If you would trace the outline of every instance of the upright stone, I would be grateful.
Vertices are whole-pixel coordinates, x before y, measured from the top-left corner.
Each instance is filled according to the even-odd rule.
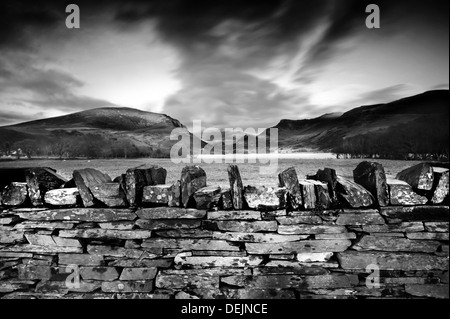
[[[311,179],[314,179],[327,184],[330,196],[334,204],[338,204],[337,192],[336,194],[337,180],[338,179],[335,169],[326,168],[323,170],[318,170],[317,174]]]
[[[143,190],[145,186],[161,185],[165,183],[167,172],[164,168],[157,166],[141,166],[133,169],[128,169],[126,173],[125,179],[126,197],[130,206],[136,206],[142,203]]]
[[[246,186],[244,190],[244,197],[249,207],[249,208],[267,211],[272,210],[276,210],[285,208],[286,202],[286,190],[283,188],[272,188],[260,187],[258,188],[250,186]]]
[[[414,192],[411,186],[407,183],[400,180],[387,178],[387,182],[389,190],[390,204],[394,206],[406,206],[425,205],[428,201],[427,197],[421,196]]]
[[[206,180],[207,180],[205,171],[201,167],[197,166],[187,166],[182,170],[181,179],[181,201],[183,206],[187,208],[190,204],[190,201],[195,192],[205,187],[206,187]]]
[[[2,193],[2,201],[3,205],[8,206],[20,206],[26,203],[28,193],[27,188],[27,184],[25,183],[20,183],[14,182],[5,187]]]
[[[297,210],[303,205],[302,194],[296,171],[294,167],[291,167],[279,174],[279,183],[280,187],[286,188],[287,192],[287,197],[290,205],[292,209]]]
[[[106,183],[111,183],[112,181],[110,177],[106,174],[94,169],[88,168],[87,169],[77,170],[73,171],[73,178],[78,189],[84,205],[86,207],[91,207],[95,205],[94,197],[90,189],[92,187]]]
[[[397,179],[405,181],[415,189],[424,190],[428,191],[432,189],[434,178],[433,169],[428,163],[422,163],[402,171],[397,175]]]
[[[215,196],[220,194],[221,190],[221,188],[217,186],[209,186],[211,187],[206,187],[201,189],[194,193],[194,199],[196,204],[196,208],[199,209],[209,209],[213,200]]]
[[[28,188],[29,197],[32,205],[35,206],[42,206],[44,201],[44,195],[47,191],[60,188],[68,181],[60,176],[54,171],[48,168],[30,168],[25,170],[25,177]]]
[[[386,206],[389,204],[388,189],[386,177],[384,169],[382,165],[375,162],[371,162],[365,161],[360,163],[353,172],[354,181],[358,184],[361,185],[371,193],[374,198],[376,203],[380,206]]]
[[[58,189],[47,191],[45,194],[44,200],[46,204],[54,206],[73,206],[77,204],[77,198],[79,194],[78,188],[67,188],[63,189]]]
[[[329,193],[329,190],[327,184],[322,182],[313,180],[308,180],[313,184],[314,184],[316,200],[316,208],[325,209],[330,209],[333,203]]]
[[[100,202],[109,207],[123,207],[127,206],[125,194],[119,183],[103,183],[105,184],[93,185],[90,189],[95,199],[96,199]]]
[[[315,187],[314,183],[310,180],[300,180],[299,182],[302,194],[303,202],[303,209],[307,210],[314,209],[316,206],[316,198]]]
[[[447,200],[448,202],[449,192],[449,170],[447,169],[433,167],[434,176],[435,182],[435,186],[433,189],[433,196],[431,200],[432,204],[441,204],[445,202]]]
[[[181,205],[181,185],[180,181],[178,181],[172,185],[169,195],[168,202],[168,206],[171,207],[180,207]]]
[[[228,169],[228,173],[231,191],[231,195],[233,203],[233,208],[238,210],[243,209],[243,198],[244,200],[243,193],[244,189],[243,185],[238,166],[234,165],[229,165]]]
[[[339,197],[348,205],[353,208],[368,207],[373,205],[373,197],[365,188],[358,184],[354,182],[339,176],[337,179],[336,191]]]

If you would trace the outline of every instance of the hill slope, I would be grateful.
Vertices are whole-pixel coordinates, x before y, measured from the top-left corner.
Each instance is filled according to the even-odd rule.
[[[391,103],[358,107],[340,116],[324,116],[309,120],[282,120],[276,127],[279,131],[279,147],[286,150],[297,151],[305,148],[324,151],[334,150],[345,143],[362,137],[369,138],[383,138],[386,144],[392,139],[398,139],[397,143],[418,143],[428,137],[434,137],[434,140],[427,140],[433,147],[448,140],[449,122],[448,118],[449,110],[449,90],[440,90],[438,91],[431,91],[418,95],[399,100]],[[392,144],[385,147],[397,148],[401,146]]]
[[[167,156],[172,146],[177,141],[170,141],[170,135],[173,129],[180,128],[187,134],[191,135],[186,127],[178,121],[166,115],[141,111],[129,108],[100,108],[48,119],[38,120],[0,128],[0,134],[2,142],[17,146],[23,149],[29,149],[36,154],[46,155],[50,153],[54,155],[99,157],[103,156],[110,157]]]

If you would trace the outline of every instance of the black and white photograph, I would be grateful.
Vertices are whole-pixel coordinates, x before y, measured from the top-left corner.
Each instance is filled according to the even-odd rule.
[[[65,300],[138,299],[167,312],[167,317],[264,317],[281,315],[276,309],[297,311],[306,300],[449,300],[449,0],[0,0],[0,304],[12,299]],[[274,303],[294,299],[303,302]]]

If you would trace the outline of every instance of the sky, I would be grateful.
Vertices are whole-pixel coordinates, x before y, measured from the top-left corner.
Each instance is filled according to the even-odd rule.
[[[0,0],[0,126],[103,107],[128,107],[170,115],[190,128],[193,120],[201,120],[204,127],[233,128],[264,128],[276,125],[282,119],[307,119],[334,112],[344,112],[362,105],[383,103],[430,90],[449,89],[449,0],[162,0],[104,1],[70,0]],[[66,5],[76,3],[81,11],[81,29],[66,28]],[[381,29],[366,28],[366,5],[378,4],[381,14]]]

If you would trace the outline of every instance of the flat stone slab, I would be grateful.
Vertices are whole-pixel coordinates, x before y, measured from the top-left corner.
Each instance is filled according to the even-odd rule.
[[[146,208],[137,210],[136,213],[139,218],[148,220],[159,219],[202,219],[206,217],[206,210],[186,209],[182,208],[160,207],[155,208]]]
[[[336,222],[337,225],[349,225],[353,226],[374,225],[384,225],[385,221],[378,211],[374,210],[367,211],[361,211],[357,213],[346,213],[340,214]]]
[[[14,246],[6,247],[0,249],[0,252],[26,252],[40,254],[47,254],[68,253],[82,253],[82,248],[78,247],[70,247],[52,246],[46,247],[48,246],[26,245],[18,245]]]
[[[156,231],[156,234],[158,237],[169,238],[213,238],[213,231],[208,230],[196,229],[180,229],[176,230],[170,230]]]
[[[367,252],[347,251],[338,254],[339,263],[343,269],[348,269],[365,270],[367,266],[373,264],[379,266],[381,270],[393,270],[416,271],[421,270],[425,271],[434,270],[448,270],[449,265],[447,257],[440,257],[428,254],[412,253]]]
[[[201,227],[201,220],[192,219],[188,219],[156,220],[146,220],[140,219],[136,221],[136,225],[142,229],[153,230],[164,230],[187,229],[193,229]]]
[[[257,221],[262,219],[261,217],[261,213],[257,211],[216,211],[214,212],[208,212],[207,217],[207,219],[212,220],[253,220]]]
[[[288,235],[311,234],[326,234],[345,233],[348,231],[344,226],[326,225],[280,225],[278,228],[278,233],[284,235]]]
[[[142,201],[143,203],[158,204],[166,204],[168,205],[172,191],[172,189],[173,185],[168,185],[166,184],[164,185],[145,186],[143,189],[143,194]]]
[[[149,280],[147,281],[122,281],[102,282],[102,291],[108,293],[137,293],[152,292],[154,289],[154,280]]]
[[[247,243],[245,244],[247,252],[250,254],[275,254],[308,253],[313,252],[317,253],[328,252],[340,252],[344,251],[352,245],[351,240],[309,240],[305,241],[284,243]]]
[[[134,259],[145,258],[156,258],[157,255],[152,254],[140,249],[128,249],[120,247],[109,246],[95,245],[87,245],[87,253],[94,255],[103,256],[122,257]]]
[[[294,216],[292,217],[288,216],[278,217],[276,218],[277,222],[281,225],[287,225],[312,224],[322,224],[322,220],[319,216],[315,215],[297,215],[299,216]]]
[[[113,281],[119,278],[119,274],[115,267],[105,267],[99,266],[101,267],[80,267],[80,273],[81,277],[85,280],[90,280],[109,281]]]
[[[141,247],[148,248],[162,248],[166,249],[171,248],[175,249],[192,250],[207,250],[212,251],[216,250],[223,251],[238,251],[240,250],[238,246],[231,245],[231,244],[224,240],[193,239],[169,239],[165,238],[161,239],[156,238],[144,240]]]
[[[213,268],[217,267],[236,268],[240,268],[255,267],[261,264],[263,260],[261,257],[254,256],[246,257],[198,257],[192,256],[188,253],[178,255],[175,259],[175,263],[184,266],[188,266],[198,268]]]
[[[134,220],[136,217],[132,210],[126,209],[91,208],[76,208],[72,209],[50,210],[29,213],[14,212],[14,214],[26,220],[39,221],[72,221],[95,222],[106,222],[119,221]]]
[[[104,265],[104,260],[103,256],[99,255],[85,254],[59,254],[58,256],[59,264],[62,265],[71,265],[94,266],[100,266]]]
[[[151,268],[145,267],[147,268],[124,268],[122,271],[119,279],[127,281],[131,280],[135,281],[144,280],[151,280],[155,278],[157,273],[157,268]]]
[[[436,252],[440,244],[439,242],[410,240],[404,238],[386,237],[368,236],[364,236],[357,244],[352,247],[353,249],[360,250],[368,250],[395,252],[419,252],[432,253]]]
[[[221,191],[221,188],[217,186],[208,186],[210,187],[205,187],[200,189],[194,193],[193,197],[195,201],[197,210],[198,209],[210,209],[212,205],[212,203],[216,195],[219,195]]]
[[[66,222],[50,222],[30,221],[24,221],[20,223],[15,225],[14,229],[20,230],[27,229],[33,229],[31,230],[38,229],[45,229],[49,230],[62,229],[71,229],[74,227],[74,223]]]
[[[244,197],[247,204],[249,208],[253,209],[262,210],[274,210],[283,209],[286,205],[286,190],[283,188],[277,188],[257,187],[248,186],[244,188]]]
[[[299,241],[307,238],[309,235],[283,235],[264,233],[243,233],[229,232],[225,233],[217,232],[213,232],[213,238],[223,240],[234,242],[262,243],[275,243],[288,242]]]
[[[145,239],[151,237],[151,231],[143,230],[119,230],[101,229],[95,228],[97,229],[86,229],[66,230],[62,230],[59,232],[59,236],[65,238],[90,238],[119,239]]]
[[[257,233],[255,232],[274,232],[278,230],[278,225],[276,221],[257,221],[253,222],[243,221],[213,221],[215,222],[210,221],[210,226],[218,230],[230,232]]]
[[[441,221],[448,222],[450,214],[449,211],[449,206],[427,206],[405,207],[398,206],[396,207],[385,207],[381,208],[381,214],[386,217],[393,219],[397,219],[410,222],[411,221]]]

